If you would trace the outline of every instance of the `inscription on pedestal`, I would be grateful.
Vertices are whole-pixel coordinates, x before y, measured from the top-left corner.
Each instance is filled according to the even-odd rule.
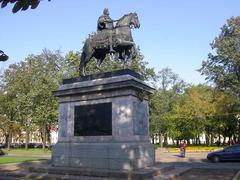
[[[112,103],[101,103],[99,104],[95,104],[85,105],[75,106],[74,113],[74,136],[103,136],[112,135]]]

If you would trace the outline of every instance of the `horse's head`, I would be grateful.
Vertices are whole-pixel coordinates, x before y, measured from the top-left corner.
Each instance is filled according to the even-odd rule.
[[[140,24],[137,13],[132,13],[128,14],[130,15],[130,26],[133,26],[135,28],[140,28]]]
[[[123,17],[119,19],[116,25],[116,27],[127,26],[133,27],[135,28],[139,28],[140,26],[140,24],[137,13],[130,13],[123,16]]]

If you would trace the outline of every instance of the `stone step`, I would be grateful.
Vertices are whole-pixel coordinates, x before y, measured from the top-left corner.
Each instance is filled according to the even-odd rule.
[[[27,169],[23,169],[15,171],[5,171],[1,170],[0,173],[0,179],[4,179],[8,180],[15,179],[44,179],[42,180],[49,179],[56,179],[62,180],[60,179],[75,180],[81,179],[92,180],[100,180],[104,179],[108,180],[113,179],[111,180],[118,179],[150,179],[154,177],[154,176],[158,177],[160,175],[168,172],[173,170],[174,168],[173,166],[159,165],[153,166],[155,167],[148,168],[132,171],[118,171],[120,170],[115,171],[111,170],[111,171],[107,170],[103,171],[104,170],[90,170],[78,168],[60,168],[52,167],[48,165],[44,167],[36,166],[32,166]]]
[[[155,176],[159,173],[159,170],[154,168],[148,168],[130,171],[122,170],[104,170],[80,168],[60,167],[55,167],[49,166],[47,167],[30,167],[29,170],[31,172],[40,173],[44,173],[56,175],[56,174],[59,175],[59,174],[64,175],[83,176],[92,177],[111,178],[120,178],[125,179],[129,178],[134,179],[144,179],[149,178]]]
[[[14,173],[1,173],[0,178],[2,180],[30,180],[34,179],[43,180],[47,180],[51,179],[58,180],[104,180],[100,177],[96,177],[82,176],[64,175],[51,174],[43,173],[38,173],[20,172],[16,172]],[[109,178],[103,178],[105,179],[107,180],[111,180]]]

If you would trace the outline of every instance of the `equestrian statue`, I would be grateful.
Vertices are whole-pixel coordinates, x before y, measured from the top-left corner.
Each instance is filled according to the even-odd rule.
[[[105,8],[102,15],[99,18],[97,24],[97,32],[90,35],[86,40],[83,47],[81,57],[79,71],[80,69],[80,75],[85,75],[85,68],[87,64],[93,57],[97,59],[97,67],[100,71],[100,67],[107,54],[113,55],[114,52],[118,53],[118,57],[125,65],[127,61],[131,60],[134,56],[136,51],[131,32],[131,28],[139,28],[140,24],[137,13],[130,13],[125,15],[118,20],[112,20],[109,15],[109,9]],[[117,24],[114,26],[114,22]]]

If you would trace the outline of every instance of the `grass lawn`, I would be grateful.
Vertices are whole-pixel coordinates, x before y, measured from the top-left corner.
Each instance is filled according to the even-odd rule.
[[[4,156],[0,156],[0,165],[2,164],[17,163],[21,163],[33,161],[40,160],[39,158],[23,157],[12,157]]]
[[[39,156],[49,156],[51,155],[51,151],[46,149],[46,150],[35,148],[33,149],[26,149],[28,150],[24,149],[1,149],[5,152],[3,153],[10,154],[24,155]]]

